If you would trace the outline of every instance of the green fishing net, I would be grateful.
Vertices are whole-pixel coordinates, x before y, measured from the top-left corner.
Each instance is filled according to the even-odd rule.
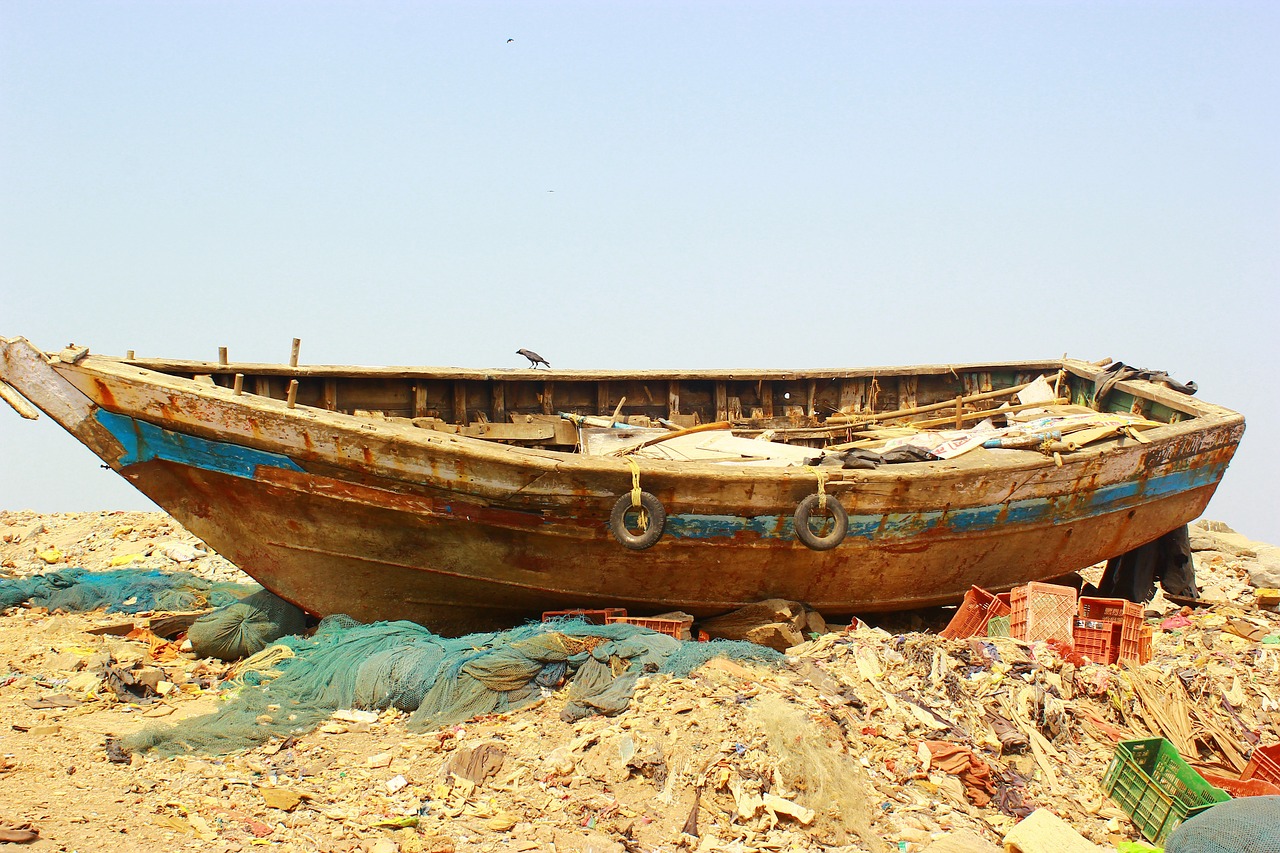
[[[1215,805],[1181,824],[1165,841],[1165,853],[1280,853],[1280,796],[1252,796],[1234,799]]]
[[[616,714],[626,708],[641,674],[663,671],[685,674],[716,655],[752,662],[777,662],[780,654],[748,643],[689,643],[630,624],[594,625],[575,620],[533,623],[502,632],[443,638],[412,622],[358,623],[344,615],[325,618],[312,638],[290,636],[245,662],[241,684],[219,712],[173,725],[148,728],[126,740],[124,747],[133,751],[154,750],[164,756],[186,752],[224,754],[280,737],[308,732],[338,709],[384,710],[392,707],[410,713],[409,730],[428,731],[483,715],[518,709],[569,681],[562,719],[572,721],[593,714]]]
[[[306,617],[302,610],[264,589],[199,618],[189,628],[188,637],[195,652],[202,657],[213,657],[226,661],[238,660],[256,654],[272,642],[284,636],[304,632],[306,625]]]
[[[132,568],[95,572],[80,568],[69,568],[20,579],[0,579],[0,609],[27,603],[49,609],[70,612],[86,612],[98,609],[132,614],[147,611],[188,611],[230,604],[261,587],[230,583],[212,583],[185,571],[170,572]]]

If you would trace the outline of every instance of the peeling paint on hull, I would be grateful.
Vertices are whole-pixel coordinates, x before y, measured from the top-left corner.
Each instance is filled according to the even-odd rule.
[[[78,436],[109,464],[206,542],[273,591],[319,615],[344,612],[360,619],[412,619],[447,634],[512,623],[551,608],[619,606],[641,613],[677,609],[706,616],[770,596],[804,600],[831,616],[953,602],[973,583],[995,590],[1056,576],[1129,550],[1199,516],[1223,475],[1244,429],[1240,415],[1203,403],[1196,418],[1151,431],[1154,440],[1076,453],[1060,467],[1039,454],[1011,452],[997,463],[923,463],[833,474],[826,491],[850,513],[850,535],[831,551],[811,551],[795,540],[792,515],[798,503],[817,488],[813,474],[798,468],[768,469],[641,461],[643,485],[668,508],[667,532],[655,546],[639,552],[621,548],[605,527],[613,503],[630,489],[631,471],[623,460],[530,450],[375,422],[214,387],[93,356],[71,363],[47,363],[29,344],[2,339],[1,377]]]

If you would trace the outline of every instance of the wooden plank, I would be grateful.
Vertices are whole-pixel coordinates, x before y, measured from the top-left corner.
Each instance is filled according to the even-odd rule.
[[[602,416],[607,415],[611,410],[608,381],[601,381],[597,383],[597,400],[596,413]]]
[[[918,376],[904,376],[899,378],[898,386],[899,390],[899,403],[900,407],[906,409],[917,408],[917,400],[918,380]]]
[[[814,417],[816,413],[815,409],[816,385],[816,380],[810,380],[807,384],[806,395],[807,397],[806,412],[809,417]]]
[[[491,408],[492,420],[496,423],[504,423],[507,419],[505,396],[505,383],[501,381],[494,381],[491,386],[492,394],[492,404]]]
[[[571,422],[557,415],[531,414],[527,415],[512,415],[514,423],[543,423],[551,425],[555,431],[552,443],[558,445],[575,446],[578,442],[578,434],[576,426]]]
[[[676,415],[680,414],[680,403],[679,380],[668,380],[668,419]]]
[[[714,396],[716,413],[715,420],[719,422],[723,422],[728,420],[727,385],[725,381],[717,381],[715,384]]]
[[[554,382],[550,380],[545,380],[543,387],[543,392],[541,396],[542,408],[544,414],[555,414],[553,399],[553,390]]]
[[[338,383],[336,379],[326,378],[323,382],[322,391],[321,408],[330,411],[336,411],[338,408]]]
[[[761,381],[759,384],[759,392],[764,418],[769,419],[775,417],[774,411],[773,390],[773,383],[768,381]]]
[[[256,376],[254,379],[254,393],[260,396],[267,397],[271,397],[271,379],[267,376]]]
[[[1042,373],[1057,370],[1061,365],[1060,361],[1042,361],[945,365],[892,366],[868,368],[819,368],[803,370],[754,370],[726,369],[691,371],[667,370],[644,370],[626,371],[608,370],[560,371],[517,369],[500,369],[412,366],[302,365],[295,368],[277,363],[233,363],[225,366],[212,361],[147,358],[130,360],[137,366],[162,372],[179,374],[244,372],[249,375],[256,374],[303,377],[308,376],[328,376],[393,379],[488,380],[500,378],[512,381],[668,381],[792,381],[805,379],[880,378],[886,379],[901,375],[942,375],[965,371],[1026,372]]]
[[[839,381],[839,392],[838,409],[841,414],[854,414],[862,412],[865,406],[866,384],[864,380],[856,380],[844,379]]]
[[[492,440],[540,441],[554,438],[556,434],[555,425],[545,422],[533,423],[497,423],[475,424],[460,428],[458,434],[467,436]]]
[[[453,381],[452,389],[453,403],[453,422],[460,425],[465,425],[468,423],[466,410],[467,406],[467,395],[465,382],[461,380]]]
[[[0,379],[0,398],[10,405],[19,415],[26,419],[33,420],[38,419],[40,412],[14,389]]]

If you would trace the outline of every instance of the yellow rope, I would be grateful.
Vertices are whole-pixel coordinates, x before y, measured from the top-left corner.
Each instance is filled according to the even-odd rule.
[[[825,491],[825,486],[829,477],[828,473],[819,469],[806,465],[805,468],[816,476],[818,485],[819,504],[818,505],[820,510],[825,512],[826,508],[827,498]]]
[[[641,499],[640,470],[638,463],[629,455],[626,459],[632,471],[632,487],[631,491],[632,507],[639,509],[637,522],[642,532],[648,529],[648,520],[647,513],[643,508]]]

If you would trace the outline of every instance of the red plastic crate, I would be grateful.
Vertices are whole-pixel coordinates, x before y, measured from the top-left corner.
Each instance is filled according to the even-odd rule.
[[[1088,658],[1093,662],[1105,665],[1114,661],[1113,638],[1113,624],[1104,621],[1076,619],[1073,628],[1073,644],[1076,652]]]
[[[1259,747],[1254,750],[1249,762],[1241,776],[1241,780],[1259,779],[1280,785],[1280,744],[1264,747]]]
[[[546,622],[555,619],[580,619],[591,624],[607,624],[608,617],[624,617],[628,614],[625,608],[606,608],[602,609],[577,609],[542,612],[542,621]]]
[[[985,634],[988,622],[992,617],[1005,616],[1011,611],[998,597],[976,586],[972,586],[946,628],[939,635],[949,639],[961,639]]]
[[[1036,582],[1012,589],[1011,600],[1011,635],[1015,638],[1030,642],[1055,639],[1065,643],[1071,641],[1077,607],[1076,592],[1073,588]]]
[[[1199,769],[1201,776],[1212,785],[1228,792],[1234,798],[1257,796],[1280,796],[1280,784],[1267,781],[1261,778],[1243,779],[1235,779]]]
[[[1079,598],[1078,615],[1080,619],[1110,622],[1121,626],[1120,636],[1114,652],[1117,659],[1141,662],[1140,644],[1140,632],[1143,625],[1144,609],[1143,605],[1121,599],[1089,597]]]
[[[640,626],[682,640],[692,640],[693,617],[685,619],[667,619],[621,616],[607,618],[606,624],[615,624],[622,623]]]

